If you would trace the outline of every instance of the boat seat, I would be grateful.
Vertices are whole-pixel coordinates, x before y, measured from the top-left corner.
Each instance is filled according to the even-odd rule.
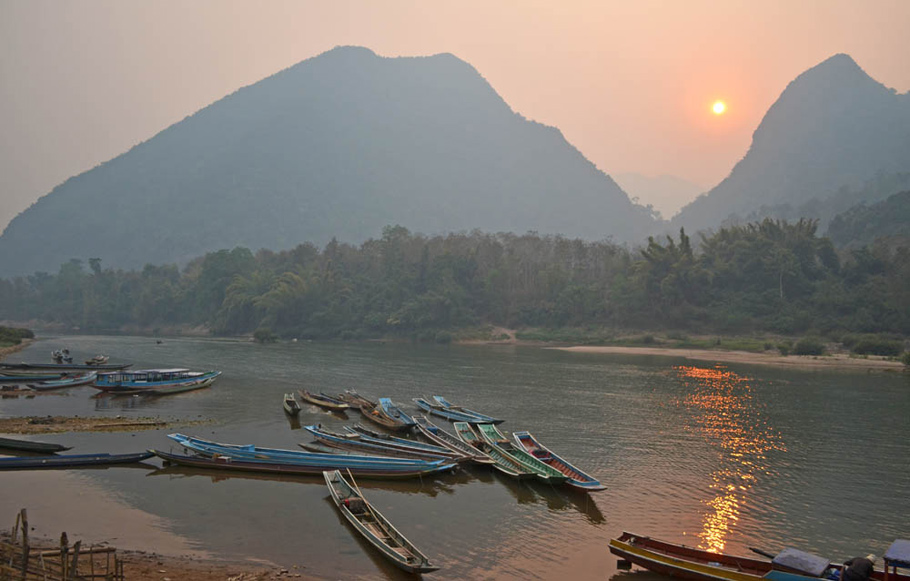
[[[361,514],[366,512],[366,504],[363,499],[354,497],[355,498],[347,498],[343,500],[343,504],[347,507],[350,512],[354,514]]]

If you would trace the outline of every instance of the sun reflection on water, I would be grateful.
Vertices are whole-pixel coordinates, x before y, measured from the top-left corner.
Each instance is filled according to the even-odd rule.
[[[707,508],[702,520],[702,530],[696,534],[700,540],[699,547],[716,553],[724,550],[728,536],[739,520],[742,509],[748,503],[748,493],[760,475],[768,471],[768,451],[787,451],[778,434],[767,425],[760,408],[753,400],[751,378],[737,374],[722,367],[706,368],[691,366],[680,366],[675,369],[679,379],[690,391],[679,404],[688,409],[694,422],[694,429],[703,435],[712,446],[716,446],[721,453],[723,466],[712,472],[710,487],[715,497],[704,501]]]

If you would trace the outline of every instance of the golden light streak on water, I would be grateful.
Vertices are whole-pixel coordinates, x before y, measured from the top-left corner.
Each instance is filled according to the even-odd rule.
[[[772,450],[787,451],[778,435],[766,427],[759,406],[753,402],[750,379],[720,367],[710,368],[691,366],[678,366],[676,371],[680,380],[691,389],[680,404],[692,414],[695,429],[723,454],[725,467],[711,472],[710,489],[715,493],[714,497],[703,501],[707,509],[702,519],[702,529],[696,535],[700,538],[699,548],[715,552],[723,552],[728,537],[738,522],[743,506],[747,504],[750,490],[759,475],[767,471],[768,465],[767,453]]]

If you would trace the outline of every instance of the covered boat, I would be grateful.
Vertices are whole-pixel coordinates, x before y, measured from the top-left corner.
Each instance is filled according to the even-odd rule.
[[[693,581],[755,581],[763,579],[774,581],[806,581],[831,578],[839,573],[840,565],[833,564],[827,559],[792,548],[784,549],[769,561],[749,557],[726,555],[655,539],[624,531],[621,536],[609,542],[609,551],[624,560],[658,573]],[[896,574],[889,576],[889,581],[910,581],[910,576]],[[884,572],[877,571],[872,573],[871,578],[879,581],[884,579]]]
[[[425,555],[421,552],[366,500],[352,478],[350,484],[338,470],[325,472],[324,477],[332,498],[341,513],[357,532],[362,536],[385,557],[398,567],[409,573],[418,574],[436,571],[440,567],[433,566]]]
[[[566,483],[571,486],[588,491],[598,491],[607,489],[599,481],[568,462],[545,447],[527,431],[519,431],[512,434],[517,444],[524,450],[538,460],[568,476]]]
[[[334,411],[343,411],[350,408],[350,404],[322,393],[318,394],[314,394],[304,389],[302,389],[297,391],[302,400],[327,410]]]
[[[27,470],[31,469],[64,468],[135,463],[152,457],[152,452],[141,452],[143,453],[119,454],[110,454],[106,453],[94,454],[47,456],[35,457],[24,457],[0,458],[0,470],[21,469]]]
[[[72,447],[67,447],[59,444],[38,442],[6,438],[0,438],[0,448],[7,450],[13,450],[37,453],[45,453],[49,454],[68,450]]]
[[[439,405],[448,410],[470,415],[475,418],[471,423],[480,423],[499,424],[503,422],[504,420],[496,418],[459,406],[454,406],[442,396],[434,395],[433,398]]]
[[[539,479],[550,484],[567,482],[568,476],[552,467],[542,462],[514,444],[509,440],[492,424],[478,424],[477,428],[480,435],[488,444],[505,455],[510,457],[535,474]]]
[[[161,395],[177,393],[208,387],[221,375],[222,371],[193,371],[182,368],[173,368],[169,369],[153,369],[99,373],[93,385],[96,389],[113,394],[148,394]]]
[[[493,467],[500,472],[510,477],[518,479],[526,479],[535,478],[535,473],[513,458],[503,453],[497,448],[492,446],[476,434],[470,424],[466,422],[455,422],[453,425],[457,435],[462,441],[488,456],[494,461]]]

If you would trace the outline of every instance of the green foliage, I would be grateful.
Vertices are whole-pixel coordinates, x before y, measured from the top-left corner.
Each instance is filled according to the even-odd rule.
[[[779,350],[780,354],[784,356],[788,356],[793,349],[793,344],[789,341],[785,341],[777,344],[777,349]]]
[[[874,355],[892,357],[898,356],[903,350],[903,341],[882,336],[874,335],[864,335],[860,336],[849,336],[847,340],[844,344],[850,348],[851,352],[861,355]]]
[[[256,341],[260,343],[272,343],[277,342],[278,338],[269,328],[261,327],[254,332],[253,336]]]
[[[906,366],[910,366],[910,351],[904,353],[901,359],[901,360]]]
[[[800,339],[793,348],[794,355],[806,355],[817,356],[824,355],[826,352],[825,345],[819,338],[810,336]]]
[[[23,339],[30,339],[34,338],[34,334],[30,329],[8,327],[0,326],[0,346],[10,346],[22,344],[21,343]]]

